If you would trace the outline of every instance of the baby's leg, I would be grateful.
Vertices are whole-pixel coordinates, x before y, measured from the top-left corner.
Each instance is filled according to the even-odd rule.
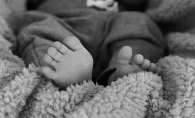
[[[131,73],[139,72],[140,71],[149,71],[159,74],[161,73],[161,69],[155,64],[150,62],[148,59],[144,59],[143,55],[139,54],[137,54],[133,56],[132,53],[133,55],[131,47],[127,46],[125,46],[121,48],[117,55],[117,59],[116,70],[109,78],[108,80],[108,84],[111,84],[112,81],[116,81],[120,76],[120,78]]]
[[[102,62],[101,66],[104,66],[107,68],[99,77],[97,81],[98,81],[99,84],[106,86],[106,85],[111,83],[111,81],[115,81],[118,77],[124,77],[122,76],[127,75],[130,73],[141,71],[149,71],[157,73],[160,73],[160,71],[154,63],[156,63],[164,53],[165,44],[166,44],[159,29],[151,19],[145,15],[141,13],[137,12],[120,12],[111,20],[110,21],[109,33],[104,42],[102,48],[103,46],[101,53],[102,58],[101,61]],[[110,63],[107,67],[106,66],[106,63]],[[106,62],[109,61],[111,62]]]
[[[54,42],[52,46],[52,47],[49,48],[47,53],[44,57],[44,61],[56,70],[52,70],[51,68],[47,67],[43,67],[42,70],[43,74],[47,77],[53,80],[57,83],[59,87],[64,88],[65,88],[69,85],[81,82],[85,80],[90,80],[92,76],[92,72],[93,62],[92,56],[90,54],[83,46],[77,38],[72,36],[71,36],[64,38],[63,44],[59,42]]]

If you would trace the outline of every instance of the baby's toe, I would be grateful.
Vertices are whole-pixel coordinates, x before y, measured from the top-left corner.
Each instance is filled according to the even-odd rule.
[[[56,77],[56,75],[54,71],[48,67],[43,67],[42,69],[42,73],[47,77],[51,79],[55,79]]]
[[[143,63],[141,64],[141,68],[145,70],[149,69],[150,65],[150,61],[148,59],[144,59]]]
[[[129,62],[132,56],[132,51],[131,47],[127,46],[123,46],[125,47],[122,47],[118,54],[118,61],[117,59],[118,63],[118,66],[129,65]]]
[[[65,38],[63,42],[64,44],[65,45],[70,49],[73,51],[79,50],[84,48],[80,41],[79,40],[79,39],[73,36],[69,36]]]
[[[159,66],[157,69],[157,74],[160,75],[162,74],[162,70]]]
[[[47,54],[45,54],[44,59],[45,63],[49,64],[53,61],[52,57]]]
[[[61,59],[62,54],[55,49],[57,48],[51,47],[48,49],[48,55],[50,56],[57,61],[59,61],[60,57]]]
[[[156,73],[157,72],[157,68],[156,64],[152,63],[151,64],[148,70],[154,73]]]
[[[55,68],[57,63],[54,59],[53,61],[53,58],[46,54],[44,57],[44,59],[45,63],[46,63],[51,66]]]
[[[70,51],[65,45],[57,41],[53,43],[53,47],[57,49],[60,53],[64,54],[68,51]]]
[[[144,57],[140,54],[136,54],[133,58],[133,62],[138,65],[139,65],[143,64],[144,60]]]
[[[127,46],[123,46],[125,47],[122,47],[118,54],[117,60],[117,64],[116,75],[117,77],[121,77],[130,73],[134,71],[133,68],[130,68],[129,62],[132,56],[132,51],[131,47]]]

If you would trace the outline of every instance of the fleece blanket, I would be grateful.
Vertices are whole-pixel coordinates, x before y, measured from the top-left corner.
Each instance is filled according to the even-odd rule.
[[[168,51],[171,55],[159,60],[158,64],[163,70],[162,76],[158,76],[150,72],[145,72],[133,73],[123,77],[112,83],[110,86],[104,87],[90,81],[85,81],[78,85],[72,85],[65,90],[62,91],[51,82],[47,80],[42,76],[38,67],[33,66],[33,63],[26,68],[22,60],[11,52],[11,48],[15,40],[12,32],[6,23],[5,16],[0,16],[0,118],[194,118],[195,116],[195,58],[194,60],[195,42],[193,32],[193,22],[191,25],[185,24],[183,19],[189,20],[193,17],[185,17],[192,14],[193,10],[195,7],[193,0],[150,0],[148,5],[148,9],[146,11],[154,20],[160,24],[164,24],[166,28],[170,26],[165,23],[171,24],[172,28],[169,33],[165,34],[165,38],[168,43]],[[178,28],[178,23],[182,23],[181,27]],[[181,32],[185,29],[185,33]]]

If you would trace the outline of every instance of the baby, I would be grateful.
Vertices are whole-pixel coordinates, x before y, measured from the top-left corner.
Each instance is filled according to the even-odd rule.
[[[85,80],[91,80],[92,77],[93,59],[91,55],[85,48],[77,38],[73,36],[69,36],[64,39],[63,44],[59,42],[54,42],[52,46],[52,47],[49,48],[47,53],[44,57],[44,61],[55,69],[55,70],[50,69],[52,68],[47,67],[43,67],[42,70],[43,74],[47,77],[53,80],[57,83],[59,87],[64,88],[65,88],[70,85],[73,84],[84,81]],[[146,71],[146,70],[159,74],[161,73],[161,69],[158,67],[153,63],[146,59],[140,54],[135,54],[137,55],[132,56],[132,51],[131,47],[127,46],[123,46],[120,50],[117,55],[117,60],[116,71],[110,75],[110,76],[108,80],[108,84],[111,84],[111,82],[117,80],[117,78],[122,77],[131,73],[141,71]]]
[[[23,58],[26,64],[33,63],[37,66],[42,66],[42,73],[48,78],[53,80],[63,89],[72,84],[79,83],[85,80],[90,80],[101,85],[110,85],[112,81],[116,81],[117,79],[129,74],[141,71],[149,71],[160,74],[161,70],[155,63],[163,56],[166,43],[162,36],[161,32],[157,25],[144,13],[126,10],[124,5],[122,12],[119,6],[122,6],[119,1],[123,3],[127,2],[133,5],[134,3],[128,2],[130,0],[117,0],[118,2],[111,0],[57,0],[46,0],[33,7],[37,9],[20,13],[16,13],[10,16],[11,19],[9,24],[13,29],[17,36],[18,51],[18,55]]]

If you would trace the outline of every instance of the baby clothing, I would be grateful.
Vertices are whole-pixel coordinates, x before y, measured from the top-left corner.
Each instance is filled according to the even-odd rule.
[[[93,81],[106,86],[108,77],[115,71],[117,54],[121,47],[126,46],[130,46],[133,51],[133,55],[137,54],[141,54],[147,59],[155,63],[161,57],[164,55],[165,43],[162,36],[160,29],[158,27],[147,15],[140,12],[120,10],[120,6],[119,8],[119,12],[113,11],[106,11],[92,7],[88,7],[86,0],[47,0],[36,6],[36,11],[27,11],[23,13],[19,13],[11,15],[9,21],[10,26],[13,30],[17,36],[18,41],[16,47],[18,50],[18,55],[23,58],[26,64],[33,63],[37,66],[44,66],[45,64],[43,58],[48,49],[54,41],[62,42],[64,38],[71,35],[76,36],[90,53],[94,59],[93,72]],[[121,6],[119,2],[118,5]]]

